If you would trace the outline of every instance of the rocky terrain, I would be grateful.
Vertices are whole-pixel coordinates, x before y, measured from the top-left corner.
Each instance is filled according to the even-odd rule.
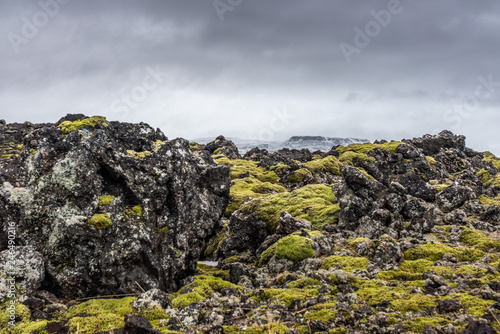
[[[252,149],[256,147],[267,150],[268,152],[273,153],[284,148],[300,150],[303,149],[307,149],[311,151],[329,151],[333,146],[340,145],[348,146],[349,144],[369,142],[366,139],[352,138],[328,137],[316,136],[294,136],[284,141],[270,140],[271,141],[234,138],[226,138],[235,144],[240,154],[245,154]],[[193,140],[200,144],[207,144],[210,142],[214,141],[214,138],[201,138]]]
[[[465,146],[465,138],[447,131],[399,142],[378,142],[335,146],[323,151],[284,149],[272,152],[254,147],[242,156],[235,144],[221,136],[205,145],[180,139],[172,140],[147,125],[110,122],[102,118],[70,114],[55,124],[0,124],[0,217],[2,224],[0,251],[0,333],[387,333],[496,333],[500,328],[500,159],[488,152],[477,152]]]

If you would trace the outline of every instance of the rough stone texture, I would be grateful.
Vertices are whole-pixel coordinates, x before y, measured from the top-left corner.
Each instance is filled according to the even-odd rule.
[[[92,127],[83,127],[66,134],[56,124],[6,124],[0,128],[0,143],[13,143],[23,145],[18,157],[0,160],[0,219],[3,227],[0,233],[0,249],[6,249],[6,232],[8,223],[15,222],[17,227],[17,243],[34,247],[44,258],[46,273],[42,286],[60,296],[69,298],[126,293],[139,290],[138,284],[146,290],[156,288],[169,291],[178,289],[178,281],[194,272],[198,258],[218,225],[229,200],[229,167],[215,164],[208,151],[190,151],[188,141],[181,139],[169,141],[162,133],[143,123],[137,124],[110,122]],[[104,195],[115,196],[109,205],[99,205],[98,197]],[[88,223],[92,217],[103,218],[106,214],[110,219],[94,226]],[[82,115],[69,115],[58,122],[81,119]]]
[[[303,219],[296,219],[291,216],[288,212],[282,212],[280,216],[279,222],[278,226],[276,230],[276,234],[287,235],[297,231],[301,229],[306,229],[311,230],[312,226],[311,222]]]
[[[26,298],[31,295],[39,289],[45,277],[45,273],[44,262],[41,254],[35,251],[31,247],[23,246],[15,246],[0,253],[0,300],[2,300],[9,294],[11,283],[15,282],[18,286],[19,290],[15,292],[16,298]]]
[[[219,257],[227,257],[238,254],[240,252],[247,250],[254,253],[267,236],[267,224],[256,217],[252,215],[244,214],[236,211],[231,217],[229,225],[229,234],[227,238],[221,242],[218,252]]]
[[[228,140],[223,136],[218,136],[215,140],[209,143],[205,146],[205,150],[209,151],[211,155],[212,154],[219,154],[227,156],[230,159],[240,159],[241,157],[236,146],[232,141]]]

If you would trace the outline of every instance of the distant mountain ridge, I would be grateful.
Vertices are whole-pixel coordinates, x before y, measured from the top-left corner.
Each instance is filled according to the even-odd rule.
[[[253,148],[257,147],[268,150],[270,152],[274,152],[283,148],[296,149],[308,149],[311,151],[315,151],[319,150],[325,152],[329,151],[334,146],[341,145],[346,146],[350,144],[368,142],[368,139],[352,138],[331,137],[315,136],[293,136],[284,141],[263,141],[254,139],[226,138],[231,141],[238,147],[239,153],[243,155]],[[193,141],[202,144],[206,144],[209,142],[214,140],[214,138],[200,138]]]

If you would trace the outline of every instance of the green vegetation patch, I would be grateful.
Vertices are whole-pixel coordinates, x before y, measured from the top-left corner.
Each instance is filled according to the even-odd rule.
[[[59,127],[63,133],[67,134],[71,133],[71,132],[84,127],[95,127],[98,125],[105,126],[105,128],[108,124],[105,117],[99,116],[95,116],[81,120],[78,120],[73,122],[69,121],[65,121],[60,124]]]
[[[436,242],[434,243],[431,242],[426,244],[415,247],[408,250],[404,253],[405,259],[409,260],[413,260],[424,259],[431,261],[437,261],[442,259],[445,254],[450,254],[456,257],[459,261],[464,262],[468,261],[472,262],[484,256],[484,252],[475,249],[464,247],[458,247],[454,248],[444,244]]]
[[[266,168],[257,166],[259,162],[240,159],[234,159],[232,160],[224,156],[216,158],[217,163],[230,165],[231,169],[231,179],[233,180],[238,178],[239,176],[248,172],[260,181],[265,182],[276,183],[279,178],[275,172],[266,169]]]
[[[336,151],[340,154],[350,151],[361,153],[368,153],[374,149],[377,148],[394,152],[396,152],[398,145],[406,145],[402,142],[396,141],[392,141],[387,143],[379,144],[366,143],[358,144],[351,144],[345,147],[343,146],[336,147]]]
[[[219,248],[221,242],[227,238],[227,235],[225,230],[221,231],[218,235],[211,239],[207,247],[204,252],[205,257],[209,256],[216,252]]]
[[[304,314],[304,318],[307,320],[312,320],[321,321],[327,325],[332,324],[335,320],[337,315],[337,311],[333,309],[335,308],[336,302],[330,302],[321,304],[314,306],[312,310]]]
[[[110,205],[114,198],[114,196],[108,195],[98,196],[98,205],[101,206],[105,206]]]
[[[492,238],[494,237],[489,237],[482,233],[473,229],[465,228],[462,232],[460,239],[461,242],[469,246],[472,246],[482,251],[487,252],[491,250],[500,251],[500,239]]]
[[[270,300],[277,304],[290,305],[294,300],[298,299],[304,301],[310,298],[315,297],[319,294],[318,289],[266,289],[262,291],[253,291],[246,295],[258,303],[262,302],[266,302]],[[257,296],[255,292],[259,292]]]
[[[300,261],[314,256],[314,251],[312,248],[312,240],[308,238],[303,237],[296,235],[291,235],[281,239],[277,243],[276,247],[275,256],[279,259],[283,259],[285,258],[294,261]]]
[[[318,280],[311,278],[304,278],[288,283],[288,287],[292,289],[300,289],[312,287],[321,286],[321,282]]]
[[[443,182],[436,180],[430,180],[429,182],[432,186],[433,187],[438,191],[442,191],[452,185],[452,182],[450,181]]]
[[[216,266],[211,266],[204,264],[197,263],[197,270],[198,270],[200,274],[222,278],[224,280],[229,280],[229,270],[222,270],[220,269]]]
[[[446,316],[436,315],[431,317],[418,317],[407,320],[402,323],[403,329],[409,332],[414,333],[422,333],[426,325],[433,326],[433,327],[438,326],[443,326],[448,324],[452,321],[446,319]]]
[[[338,217],[339,205],[331,188],[323,184],[317,185],[308,185],[294,191],[281,193],[268,196],[264,198],[258,198],[243,204],[240,209],[242,212],[254,214],[268,224],[268,229],[274,233],[279,222],[280,213],[283,211],[289,212],[293,217],[305,219],[311,222],[316,229],[321,229],[324,225],[338,223]]]
[[[360,283],[360,289],[356,293],[358,297],[366,301],[370,305],[374,306],[379,305],[384,301],[391,303],[391,308],[398,312],[405,314],[408,312],[427,312],[438,305],[435,297],[410,292],[412,288],[404,286],[398,286],[394,287],[386,286],[378,282],[368,281]]]
[[[482,204],[487,205],[497,206],[500,207],[500,195],[495,199],[492,198],[484,195],[480,195],[479,194],[478,199]]]
[[[230,205],[226,208],[226,216],[229,217],[234,211],[238,210],[246,199],[250,197],[253,198],[257,198],[266,197],[273,194],[282,193],[286,192],[286,189],[282,186],[278,184],[274,184],[270,182],[263,182],[256,178],[252,176],[241,179],[236,179],[231,182],[231,186],[230,191],[231,201]]]
[[[347,271],[352,271],[356,269],[368,269],[368,259],[364,257],[340,256],[332,256],[324,259],[321,268],[324,269],[329,269],[333,267],[341,266],[341,269]]]
[[[200,150],[199,144],[195,142],[190,142],[190,150],[194,151],[195,150]]]
[[[112,222],[108,214],[104,213],[105,214],[94,214],[87,223],[90,225],[94,226],[97,230],[106,229],[112,226]]]
[[[183,308],[193,303],[204,300],[209,297],[212,293],[220,291],[225,288],[232,287],[242,291],[245,289],[242,287],[223,280],[222,278],[204,275],[199,276],[196,276],[194,282],[187,285],[174,294],[172,302],[172,306],[176,308]]]
[[[267,264],[270,260],[275,254],[277,243],[275,243],[272,245],[263,252],[262,253],[257,263],[258,267],[261,267]]]

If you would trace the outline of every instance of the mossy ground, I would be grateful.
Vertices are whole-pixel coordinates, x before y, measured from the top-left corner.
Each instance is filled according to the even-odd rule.
[[[311,222],[316,229],[321,229],[324,225],[337,223],[338,217],[339,206],[331,187],[321,184],[319,185],[308,185],[294,191],[277,194],[255,199],[242,205],[240,209],[242,212],[251,213],[255,215],[267,223],[269,231],[275,231],[279,221],[279,216],[282,211],[286,211],[296,218],[302,218]]]
[[[193,282],[179,290],[177,293],[172,296],[172,305],[177,308],[183,308],[191,304],[208,298],[213,292],[218,291],[220,292],[222,289],[232,287],[242,291],[244,288],[231,283],[222,279],[222,278],[205,275],[199,275],[201,276],[196,276],[194,282]]]
[[[288,259],[294,261],[300,261],[314,256],[314,251],[312,248],[312,240],[308,238],[295,235],[291,235],[279,240],[276,245],[275,256],[279,259]]]

